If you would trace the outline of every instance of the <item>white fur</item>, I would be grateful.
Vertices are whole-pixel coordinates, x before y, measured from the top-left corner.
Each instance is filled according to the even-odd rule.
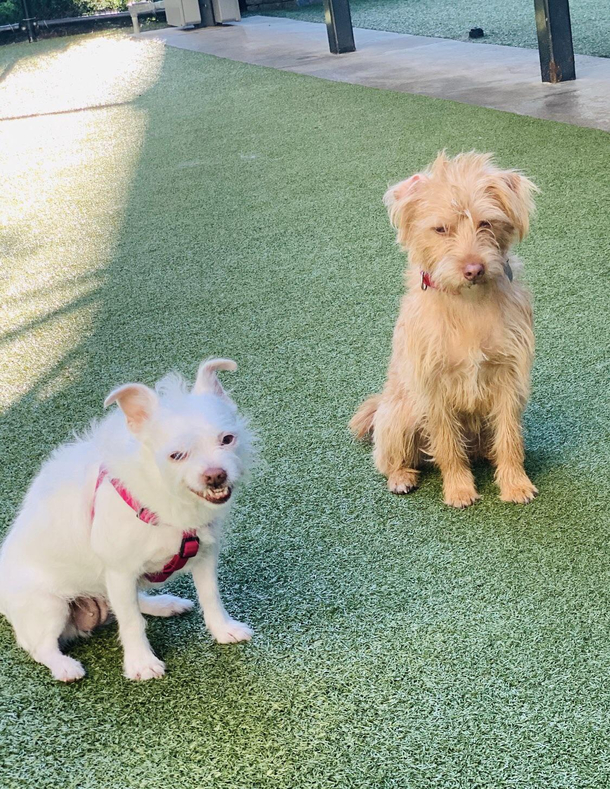
[[[181,377],[171,374],[157,385],[156,392],[140,384],[129,384],[113,392],[106,401],[121,406],[91,428],[87,435],[57,449],[42,467],[26,495],[22,508],[0,551],[0,610],[13,626],[18,643],[59,680],[72,681],[84,676],[83,666],[60,651],[59,640],[71,632],[69,602],[80,597],[104,597],[118,621],[120,638],[124,649],[124,672],[129,679],[145,679],[164,676],[164,663],[154,655],[145,634],[145,613],[164,617],[189,610],[193,603],[168,595],[148,597],[137,590],[150,585],[142,575],[160,571],[180,547],[183,531],[196,528],[201,544],[197,556],[189,560],[182,572],[192,572],[207,628],[220,644],[250,639],[252,630],[228,616],[218,593],[216,568],[221,527],[231,503],[210,503],[192,491],[209,492],[202,473],[209,468],[226,470],[231,489],[245,477],[250,461],[250,438],[247,426],[216,377],[216,370],[237,368],[230,360],[212,360],[202,364],[191,392]],[[141,522],[110,483],[109,477],[116,477],[141,504],[158,515],[158,524]],[[96,481],[101,465],[109,472],[95,496],[95,516],[91,517]],[[224,446],[220,440],[227,432],[237,438],[233,445]],[[168,457],[179,450],[189,455],[178,463]]]

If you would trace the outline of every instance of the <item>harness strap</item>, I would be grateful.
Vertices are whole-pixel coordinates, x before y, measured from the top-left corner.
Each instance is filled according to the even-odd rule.
[[[194,531],[189,532],[184,532],[179,552],[170,559],[170,560],[159,573],[148,573],[144,576],[149,582],[156,583],[163,583],[175,572],[183,568],[190,558],[194,557],[198,551],[200,543],[199,539]]]
[[[183,531],[179,552],[168,561],[160,572],[144,574],[144,578],[152,583],[163,583],[175,572],[182,569],[190,559],[198,553],[200,542],[195,530]],[[109,477],[109,481],[128,506],[135,512],[138,519],[145,523],[155,525],[159,522],[158,516],[150,510],[144,507],[135,499],[118,479]],[[101,466],[96,482],[91,509],[91,518],[92,522],[95,515],[95,502],[98,490],[104,480],[108,475],[108,470]]]

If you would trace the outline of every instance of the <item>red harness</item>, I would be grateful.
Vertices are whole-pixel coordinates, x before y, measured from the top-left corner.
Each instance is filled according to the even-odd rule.
[[[148,573],[143,576],[150,582],[155,583],[163,583],[175,572],[183,568],[189,560],[197,554],[200,543],[195,530],[183,532],[181,545],[178,553],[173,556],[158,573]],[[109,481],[128,506],[135,512],[138,519],[147,524],[158,524],[158,518],[156,514],[141,505],[117,479],[109,477]],[[108,471],[101,466],[95,487],[90,519],[93,519],[95,512],[95,500],[97,492],[104,479],[108,476]]]

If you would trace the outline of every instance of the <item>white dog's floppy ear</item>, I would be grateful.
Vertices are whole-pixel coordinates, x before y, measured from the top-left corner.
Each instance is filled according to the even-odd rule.
[[[422,183],[428,180],[428,175],[419,173],[390,187],[384,195],[384,203],[388,211],[391,223],[398,230],[397,239],[400,244],[406,246],[409,228],[413,216],[413,212]]]
[[[125,416],[128,428],[132,433],[137,434],[158,406],[158,398],[154,391],[142,384],[133,383],[121,386],[109,394],[104,403],[105,408],[116,402]]]
[[[199,368],[196,380],[192,390],[194,394],[199,394],[210,393],[222,396],[227,396],[216,374],[218,370],[237,371],[237,363],[229,359],[221,359],[215,358],[202,362]]]

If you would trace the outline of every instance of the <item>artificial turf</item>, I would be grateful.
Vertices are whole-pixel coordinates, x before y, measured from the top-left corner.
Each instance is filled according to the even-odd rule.
[[[353,23],[357,27],[468,41],[470,28],[479,27],[484,30],[484,38],[476,39],[474,43],[489,43],[530,48],[537,48],[536,24],[533,0],[455,0],[451,2],[435,0],[350,0]],[[569,0],[574,48],[577,53],[610,58],[610,4],[595,0]],[[316,22],[324,21],[322,0],[290,10],[266,11],[266,15],[283,16]]]
[[[0,122],[3,270],[1,527],[8,528],[32,474],[50,450],[101,413],[103,398],[114,385],[135,379],[151,383],[172,367],[192,375],[200,359],[212,353],[235,357],[241,366],[229,383],[260,437],[260,461],[252,483],[237,503],[220,571],[227,608],[257,629],[252,643],[231,647],[214,646],[196,613],[176,620],[149,620],[150,641],[169,668],[165,680],[131,684],[121,675],[121,653],[113,627],[72,648],[89,673],[79,684],[61,686],[16,646],[6,621],[0,621],[0,786],[7,789],[299,789],[303,787],[397,787],[408,789],[598,789],[610,785],[610,591],[608,413],[609,135],[599,132],[443,101],[319,80],[114,36],[101,36],[0,49],[0,115],[29,117]],[[353,444],[345,426],[357,403],[382,385],[405,266],[380,202],[387,183],[422,168],[441,148],[495,150],[502,165],[521,167],[541,188],[538,217],[521,249],[536,304],[537,355],[526,419],[527,468],[541,495],[527,508],[499,502],[489,467],[475,472],[484,499],[463,512],[442,505],[440,475],[431,469],[416,494],[393,498],[373,470],[368,447]],[[172,587],[193,596],[186,577]]]

